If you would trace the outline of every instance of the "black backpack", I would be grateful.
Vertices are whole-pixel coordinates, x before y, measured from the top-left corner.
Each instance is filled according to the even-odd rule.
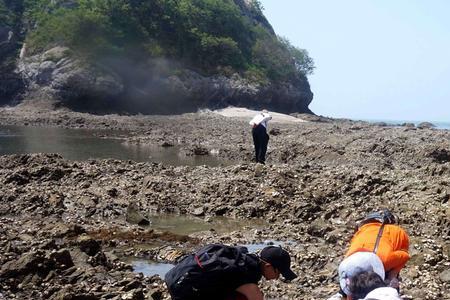
[[[239,282],[250,266],[257,264],[256,256],[249,254],[247,248],[243,247],[235,247],[218,244],[210,244],[198,250],[194,253],[186,256],[181,259],[178,264],[165,275],[165,281],[173,300],[216,299],[225,295],[239,286]]]
[[[358,227],[360,227],[364,225],[369,223],[378,222],[384,224],[395,224],[397,223],[397,219],[389,210],[385,209],[385,210],[379,212],[375,212],[371,213],[364,218],[363,220],[359,222]]]
[[[381,226],[378,232],[378,233],[373,251],[376,255],[378,249],[379,243],[383,233],[384,227],[387,224],[396,224],[397,222],[397,218],[388,210],[386,209],[380,212],[375,212],[371,213],[364,218],[358,225],[359,228],[364,225],[370,223],[377,222],[381,223]]]

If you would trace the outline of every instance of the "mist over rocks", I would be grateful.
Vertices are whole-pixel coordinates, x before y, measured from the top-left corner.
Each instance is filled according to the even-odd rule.
[[[111,72],[87,65],[78,59],[71,57],[70,50],[66,47],[55,47],[43,53],[19,60],[18,71],[26,81],[27,85],[28,101],[38,100],[42,98],[47,101],[63,104],[70,106],[73,101],[78,100],[77,106],[88,105],[82,102],[91,100],[98,98],[99,103],[104,102],[122,93],[124,89],[123,84],[118,76]]]
[[[257,83],[244,78],[236,73],[229,77],[221,75],[204,76],[192,70],[184,69],[177,63],[162,59],[151,60],[144,65],[122,59],[105,58],[100,65],[89,64],[74,57],[68,47],[55,47],[43,53],[22,59],[18,66],[18,71],[26,83],[27,89],[24,97],[30,106],[34,101],[43,100],[53,103],[54,107],[65,106],[74,110],[98,113],[122,112],[152,114],[173,114],[196,111],[200,108],[224,108],[231,105],[260,109],[264,108],[284,112],[297,112],[312,113],[308,108],[313,96],[306,78],[293,83]],[[175,75],[173,69],[177,70]]]
[[[1,260],[0,286],[5,296],[15,295],[24,299],[59,299],[64,293],[79,297],[122,297],[129,294],[160,297],[155,299],[169,299],[161,278],[135,275],[121,257],[134,256],[172,263],[179,257],[202,244],[213,242],[236,244],[262,243],[267,240],[283,241],[293,256],[293,267],[300,277],[289,284],[263,282],[262,287],[268,298],[323,299],[337,291],[336,269],[353,233],[355,223],[367,213],[382,208],[389,208],[396,214],[411,237],[411,260],[402,272],[401,290],[407,299],[445,299],[445,292],[450,288],[446,271],[450,262],[450,213],[449,206],[450,167],[445,149],[449,149],[449,131],[432,129],[407,130],[403,127],[380,126],[359,122],[344,121],[285,123],[270,123],[271,128],[278,128],[279,134],[271,136],[267,166],[250,164],[252,153],[251,135],[246,120],[228,118],[208,112],[175,116],[98,116],[60,111],[41,115],[24,111],[2,109],[0,113],[0,123],[27,122],[35,125],[95,128],[113,128],[112,134],[127,131],[126,143],[173,144],[189,150],[201,146],[208,150],[216,149],[220,157],[234,159],[230,166],[213,167],[201,166],[194,167],[112,160],[69,161],[56,154],[0,156],[0,181],[4,187],[0,193],[0,235]],[[229,233],[222,233],[213,230],[182,236],[164,233],[130,223],[127,217],[131,203],[134,211],[151,221],[151,214],[172,213],[208,219],[221,216],[244,220],[265,220],[268,224],[258,229],[247,227]],[[140,245],[157,243],[150,249]],[[37,272],[35,264],[41,264],[44,268]],[[21,274],[12,280],[10,274]]]

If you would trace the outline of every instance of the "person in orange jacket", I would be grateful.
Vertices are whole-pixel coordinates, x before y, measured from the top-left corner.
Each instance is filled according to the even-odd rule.
[[[330,300],[340,299],[347,294],[348,290],[345,288],[351,279],[352,274],[357,272],[358,270],[367,271],[375,270],[386,282],[389,287],[399,288],[398,276],[401,270],[410,258],[408,251],[409,247],[409,238],[406,232],[399,226],[395,224],[397,220],[393,214],[387,210],[382,213],[374,213],[365,218],[352,238],[344,259],[339,268],[339,275],[341,288],[340,292],[327,299]],[[380,264],[375,262],[379,257]],[[378,258],[371,258],[371,255]],[[364,253],[368,255],[358,255]]]
[[[410,258],[408,251],[409,245],[409,238],[407,234],[400,226],[393,224],[384,224],[384,226],[377,249],[375,253],[382,261],[386,274],[386,280],[390,282],[394,280],[398,277],[400,271],[405,265]],[[362,225],[354,235],[351,241],[350,246],[345,256],[346,257],[360,251],[366,251],[370,252],[374,251],[375,245],[382,223],[376,222],[376,221]]]

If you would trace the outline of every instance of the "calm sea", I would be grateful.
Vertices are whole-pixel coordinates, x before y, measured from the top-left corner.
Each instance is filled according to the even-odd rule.
[[[416,126],[421,123],[423,122],[427,122],[431,123],[437,127],[434,128],[441,129],[450,129],[450,122],[443,122],[425,121],[421,121],[401,120],[378,120],[366,119],[362,119],[362,121],[373,123],[383,122],[390,125],[400,125],[406,123],[412,123],[416,125]]]

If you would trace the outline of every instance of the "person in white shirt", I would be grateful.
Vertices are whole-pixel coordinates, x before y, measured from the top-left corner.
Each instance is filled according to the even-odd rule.
[[[268,140],[269,142],[269,136],[267,132],[268,121],[272,119],[271,115],[269,114],[267,110],[263,110],[263,111],[255,116],[249,123],[252,127],[252,135],[254,144],[255,152],[255,161],[258,163],[265,164],[265,158],[267,150]]]

